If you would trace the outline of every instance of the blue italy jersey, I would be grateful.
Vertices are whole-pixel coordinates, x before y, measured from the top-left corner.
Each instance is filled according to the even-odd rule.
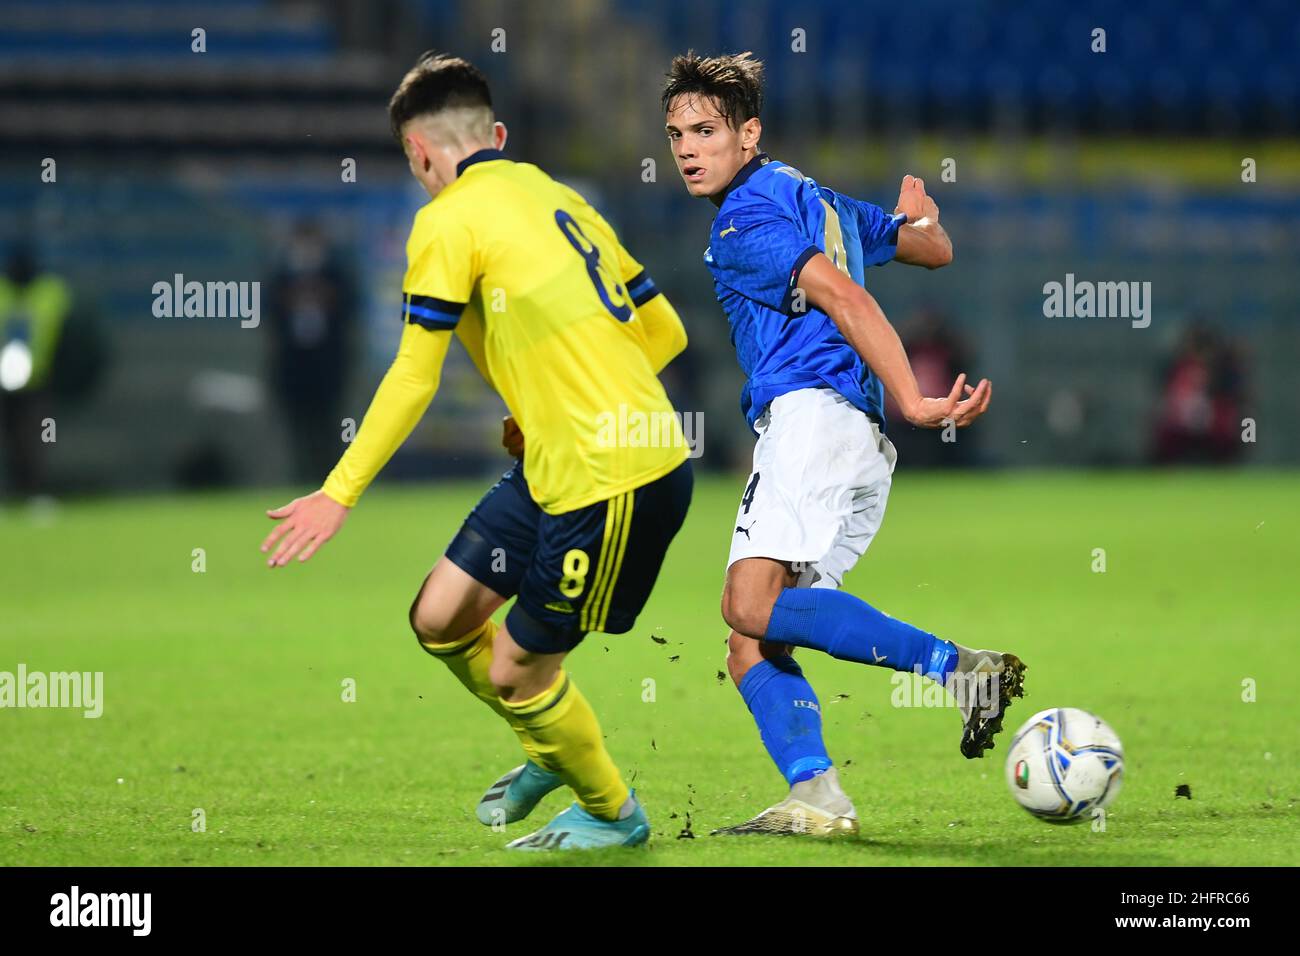
[[[887,214],[880,207],[831,191],[784,163],[759,154],[736,175],[726,192],[711,230],[711,244],[704,257],[715,282],[715,294],[728,316],[732,341],[746,379],[740,406],[751,428],[770,401],[781,395],[802,388],[823,387],[833,389],[884,426],[882,385],[844,338],[828,315],[806,303],[800,312],[794,296],[799,273],[810,258],[820,252],[857,283],[864,284],[864,268],[892,260],[896,250],[898,228],[907,217]]]

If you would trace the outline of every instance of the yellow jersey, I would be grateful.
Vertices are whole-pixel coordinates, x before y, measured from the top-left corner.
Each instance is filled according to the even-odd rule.
[[[524,472],[533,498],[544,511],[554,514],[575,510],[643,486],[678,467],[689,454],[678,419],[656,373],[686,345],[679,317],[602,217],[578,194],[533,165],[513,162],[495,150],[480,150],[458,164],[458,177],[417,213],[407,245],[408,266],[403,285],[403,339],[397,360],[382,384],[353,443],[323,487],[332,498],[350,506],[414,426],[432,396],[450,336],[455,332],[490,385],[500,394],[525,435]]]

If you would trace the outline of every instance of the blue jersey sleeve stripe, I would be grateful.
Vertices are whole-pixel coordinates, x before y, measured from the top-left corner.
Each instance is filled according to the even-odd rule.
[[[408,299],[409,305],[413,310],[417,306],[427,310],[422,314],[426,314],[430,311],[442,313],[453,316],[459,316],[463,311],[467,303],[461,303],[444,300],[434,297],[411,294]]]
[[[636,286],[630,286],[628,290],[634,304],[639,307],[660,293],[653,281],[647,279],[646,281]]]
[[[409,305],[406,311],[405,318],[408,322],[420,325],[425,328],[438,330],[453,329],[459,324],[459,314],[453,315],[444,312],[432,311],[416,305]]]
[[[635,306],[640,306],[660,293],[652,280],[648,275],[644,269],[624,284]]]
[[[654,284],[650,283],[648,287],[632,296],[634,305],[639,307],[657,296],[661,293]]]
[[[804,249],[796,259],[791,269],[788,285],[781,306],[781,311],[788,314],[791,312],[794,294],[802,270],[810,259],[822,251],[819,247],[814,244]]]

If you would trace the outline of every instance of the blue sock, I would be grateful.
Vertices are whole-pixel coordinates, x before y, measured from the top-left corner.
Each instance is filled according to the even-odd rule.
[[[765,659],[748,670],[738,688],[757,723],[762,740],[772,759],[790,784],[808,779],[833,766],[823,742],[820,706],[813,690],[795,661],[787,656],[773,660]]]
[[[853,595],[833,589],[785,588],[774,606],[764,640],[820,650],[838,659],[888,667],[901,671],[915,671],[944,683],[957,665],[957,650],[951,643],[877,610]]]

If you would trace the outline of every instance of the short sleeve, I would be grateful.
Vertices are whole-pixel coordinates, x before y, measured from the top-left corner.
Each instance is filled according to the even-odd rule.
[[[790,313],[799,275],[805,264],[822,250],[804,234],[793,221],[774,207],[764,205],[745,208],[734,214],[721,211],[715,223],[710,251],[715,277],[722,283],[754,301],[784,313]]]
[[[403,285],[403,321],[437,330],[454,329],[471,296],[480,272],[479,257],[473,233],[467,224],[452,215],[441,216],[427,225],[419,217],[408,246],[408,267]]]
[[[896,253],[899,227],[907,221],[904,214],[890,215],[877,205],[840,194],[840,198],[852,206],[857,219],[859,237],[862,247],[864,267],[876,266],[891,261]]]

